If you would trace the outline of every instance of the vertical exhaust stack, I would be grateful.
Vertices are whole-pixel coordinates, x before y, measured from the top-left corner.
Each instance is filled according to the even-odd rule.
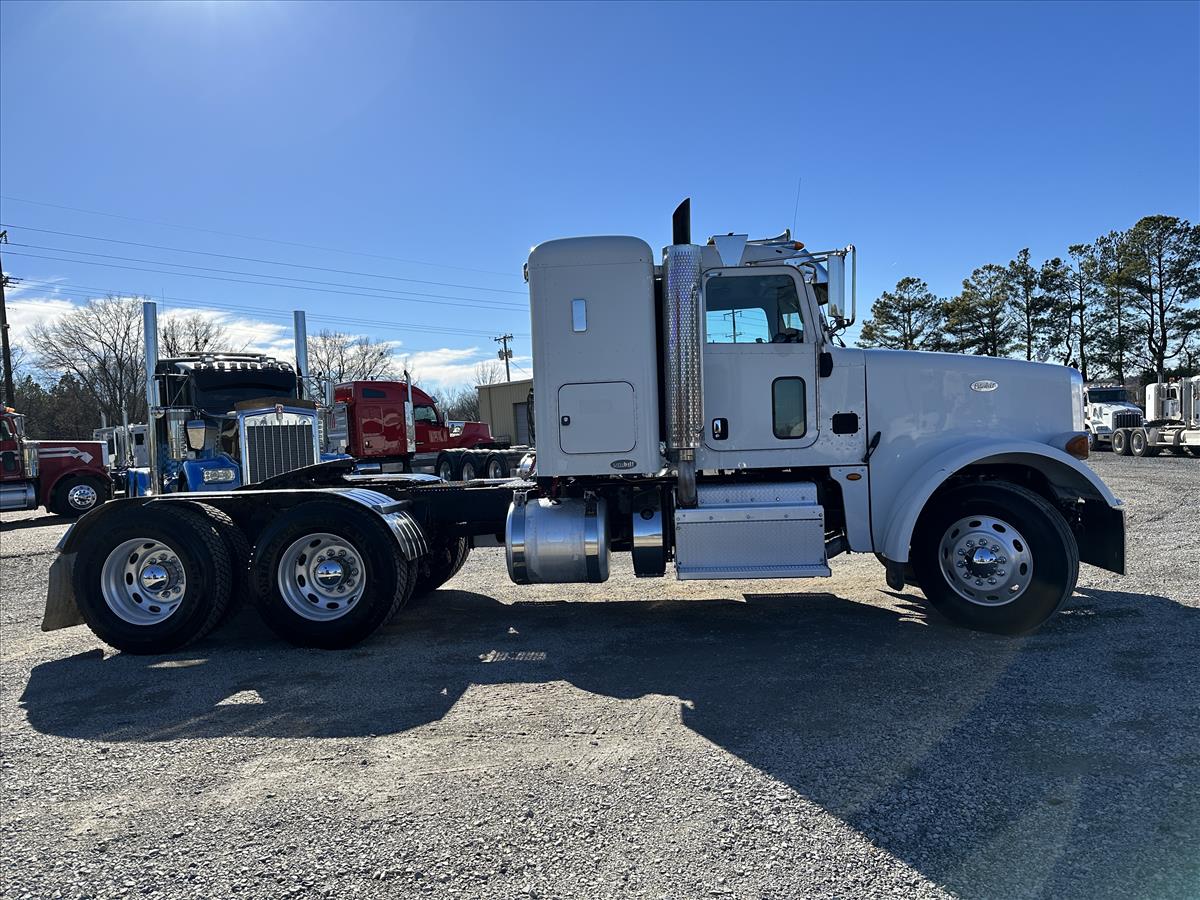
[[[155,410],[159,405],[156,377],[156,371],[158,359],[158,337],[156,303],[146,300],[143,304],[143,330],[145,365],[145,382],[147,409],[147,427],[146,444],[150,474],[146,490],[147,495],[159,494],[160,488],[157,431],[155,424]]]
[[[690,199],[686,199],[676,210],[672,217],[673,244],[664,249],[664,334],[666,342],[664,357],[667,436],[666,442],[677,463],[678,479],[677,501],[681,507],[696,506],[695,453],[703,432],[702,390],[701,247],[691,244]]]
[[[295,354],[298,384],[300,397],[304,398],[306,394],[306,380],[309,375],[306,321],[306,313],[300,309],[293,312]]]

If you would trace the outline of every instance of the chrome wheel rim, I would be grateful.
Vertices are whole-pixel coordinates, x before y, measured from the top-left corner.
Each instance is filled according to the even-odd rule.
[[[471,462],[464,462],[462,469],[462,481],[468,481],[473,480],[476,476],[475,464]]]
[[[986,516],[971,516],[960,519],[947,528],[939,544],[939,562],[949,586],[962,598],[974,604],[991,607],[1003,606],[1018,600],[1030,586],[1033,572],[1033,558],[1027,541],[1012,525],[998,518]]]
[[[91,509],[97,502],[99,493],[89,484],[79,484],[70,488],[67,493],[67,502],[74,509],[84,511]]]
[[[101,569],[101,592],[108,607],[117,617],[130,624],[141,626],[154,625],[166,620],[178,610],[186,592],[187,582],[183,564],[178,554],[166,544],[150,538],[135,538],[121,543],[110,552]]]
[[[487,474],[489,478],[499,478],[503,477],[501,464],[499,460],[492,460],[488,463],[487,470]]]
[[[453,471],[452,466],[448,461],[444,461],[438,468],[438,476],[445,481],[451,481]]]
[[[326,622],[338,619],[350,612],[365,591],[366,577],[361,554],[353,544],[343,537],[328,533],[311,533],[293,541],[281,556],[277,572],[280,595],[289,609],[300,617],[311,621]]]

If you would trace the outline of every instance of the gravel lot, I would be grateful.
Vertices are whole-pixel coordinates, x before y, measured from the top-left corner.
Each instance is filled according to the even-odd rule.
[[[891,593],[872,557],[838,559],[832,580],[746,584],[635,580],[624,566],[607,585],[519,588],[507,582],[501,550],[477,550],[460,576],[364,646],[342,653],[297,650],[279,643],[248,613],[202,644],[170,657],[127,657],[105,650],[83,626],[43,635],[38,629],[52,549],[66,525],[50,515],[9,515],[2,530],[0,897],[720,897],[1195,897],[1200,895],[1200,462],[1102,456],[1094,466],[1129,506],[1131,576],[1123,579],[1086,566],[1071,605],[1036,635],[1014,641],[957,630],[924,609],[916,592]]]

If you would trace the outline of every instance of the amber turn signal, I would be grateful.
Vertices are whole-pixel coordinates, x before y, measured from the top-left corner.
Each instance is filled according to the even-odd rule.
[[[1070,455],[1081,460],[1086,460],[1089,455],[1089,442],[1087,434],[1078,434],[1069,439],[1066,444],[1064,449]]]

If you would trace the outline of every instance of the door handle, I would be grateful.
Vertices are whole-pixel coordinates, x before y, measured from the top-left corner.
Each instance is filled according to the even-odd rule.
[[[721,417],[712,419],[712,435],[714,440],[726,440],[729,434],[728,423],[726,418]]]

